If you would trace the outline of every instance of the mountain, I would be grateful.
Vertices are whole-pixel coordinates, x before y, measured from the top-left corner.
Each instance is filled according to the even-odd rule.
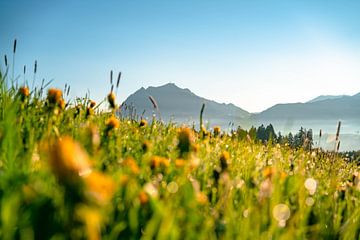
[[[304,103],[300,103],[278,104],[260,113],[253,116],[253,118],[258,119],[265,119],[269,120],[274,119],[290,119],[294,120],[305,119],[311,119],[318,120],[327,119],[325,120],[334,119],[360,119],[360,93],[353,96],[330,96],[332,97],[321,96],[309,102]]]
[[[220,124],[224,122],[233,122],[239,125],[239,121],[249,117],[250,113],[232,104],[217,103],[217,102],[200,97],[196,95],[186,88],[184,89],[180,88],[171,82],[162,86],[156,87],[141,88],[127,98],[124,103],[125,103],[122,110],[125,114],[129,114],[130,111],[136,110],[136,115],[141,115],[144,111],[144,116],[150,118],[154,114],[158,114],[148,97],[151,96],[156,100],[162,119],[167,120],[172,119],[178,122],[184,122],[193,121],[198,122],[200,111],[203,103],[205,103],[204,120],[209,120],[213,123]]]
[[[321,95],[317,97],[307,102],[307,103],[311,103],[325,100],[334,99],[343,98],[341,97],[345,97],[348,95]]]

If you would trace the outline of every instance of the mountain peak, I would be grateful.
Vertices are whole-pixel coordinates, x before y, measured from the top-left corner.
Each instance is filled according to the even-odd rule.
[[[250,116],[248,112],[232,104],[221,104],[214,101],[203,98],[196,95],[186,88],[181,88],[173,83],[168,83],[163,85],[155,87],[151,86],[144,90],[138,90],[127,98],[125,102],[129,105],[134,106],[137,112],[145,112],[146,117],[152,117],[153,108],[148,98],[149,95],[153,97],[157,102],[163,118],[168,119],[175,118],[173,119],[184,120],[197,119],[203,103],[206,103],[205,116],[211,119],[218,119],[220,118],[224,121],[239,121],[241,118]]]

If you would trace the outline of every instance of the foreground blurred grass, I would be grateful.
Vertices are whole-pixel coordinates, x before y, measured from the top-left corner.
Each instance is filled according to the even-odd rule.
[[[357,166],[333,155],[315,151],[311,152],[273,144],[263,145],[248,137],[244,139],[234,135],[227,135],[218,128],[208,134],[155,121],[151,123],[116,118],[112,111],[100,113],[95,104],[87,99],[78,100],[76,105],[65,103],[61,91],[52,88],[45,97],[40,89],[30,92],[25,88],[6,87],[5,79],[0,78],[0,239],[153,239],[221,239],[359,239],[360,230],[360,178]],[[110,107],[115,108],[115,96],[108,95]]]

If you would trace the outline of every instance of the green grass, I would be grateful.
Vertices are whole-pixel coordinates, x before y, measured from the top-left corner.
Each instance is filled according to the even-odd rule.
[[[157,121],[141,126],[139,122],[129,119],[120,119],[119,123],[108,121],[113,112],[100,112],[96,109],[87,116],[88,99],[78,101],[76,107],[73,101],[64,109],[40,91],[34,92],[23,99],[16,88],[8,88],[1,76],[0,86],[0,239],[99,239],[168,239],[360,239],[360,176],[353,176],[359,171],[359,167],[334,155],[315,151],[311,152],[273,144],[263,145],[252,139],[221,133],[218,137],[213,134],[205,135],[190,129],[182,130],[174,124],[165,124]],[[312,192],[304,186],[306,179],[316,180],[316,190]],[[85,167],[79,164],[80,160],[84,162]]]

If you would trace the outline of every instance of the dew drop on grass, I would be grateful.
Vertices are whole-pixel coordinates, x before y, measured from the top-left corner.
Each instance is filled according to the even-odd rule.
[[[311,197],[307,197],[309,198],[306,198],[305,202],[307,206],[312,206],[315,202],[315,200]]]
[[[313,195],[315,192],[317,187],[317,183],[315,179],[311,178],[307,178],[304,184],[305,188],[308,190],[311,195]]]
[[[286,223],[290,216],[290,211],[289,207],[285,204],[277,204],[273,209],[273,216],[278,222],[280,227],[285,227]]]
[[[246,219],[249,215],[249,209],[245,209],[243,212],[243,215]]]
[[[167,188],[168,192],[172,193],[176,193],[178,190],[178,186],[176,182],[173,181],[171,182],[167,185]]]

